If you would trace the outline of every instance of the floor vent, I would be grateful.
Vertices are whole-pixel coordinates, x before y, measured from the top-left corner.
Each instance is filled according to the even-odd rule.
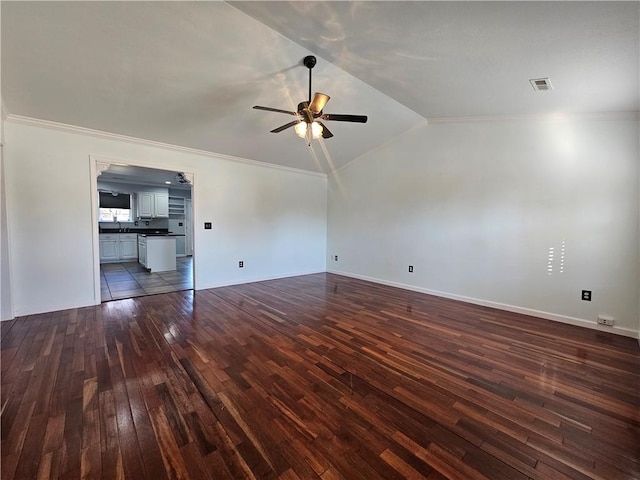
[[[548,91],[553,89],[552,85],[549,78],[539,78],[537,79],[531,79],[529,80],[534,90],[539,91]]]

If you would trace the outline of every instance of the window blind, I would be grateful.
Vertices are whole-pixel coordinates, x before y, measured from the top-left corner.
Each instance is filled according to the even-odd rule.
[[[121,193],[115,196],[108,192],[99,192],[100,208],[110,208],[131,209],[131,194],[123,194]]]

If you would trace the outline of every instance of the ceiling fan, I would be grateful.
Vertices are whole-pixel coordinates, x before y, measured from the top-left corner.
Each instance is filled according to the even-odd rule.
[[[327,139],[333,137],[333,133],[319,120],[330,121],[334,121],[366,123],[368,118],[366,115],[335,114],[323,113],[323,109],[331,97],[322,93],[316,93],[311,97],[312,74],[312,70],[316,63],[316,57],[310,55],[303,58],[303,63],[309,70],[309,100],[298,103],[297,112],[255,105],[254,109],[283,113],[296,116],[296,120],[271,130],[271,133],[278,133],[295,125],[296,134],[302,138],[307,139],[309,146],[311,138],[316,139],[321,137]]]

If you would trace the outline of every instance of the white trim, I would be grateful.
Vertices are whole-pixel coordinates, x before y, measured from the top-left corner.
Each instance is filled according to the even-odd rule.
[[[536,317],[591,329],[620,335],[633,338],[638,338],[638,332],[631,329],[615,326],[611,327],[599,325],[594,321],[548,312],[496,302],[433,290],[402,283],[389,281],[372,277],[335,270],[327,270],[328,273],[336,274],[380,284],[431,295],[461,301],[467,303],[484,306],[497,309]]]
[[[11,210],[9,207],[9,198],[6,187],[6,164],[4,158],[4,145],[0,145],[0,189],[3,189],[0,193],[0,210],[4,207],[6,214],[6,224],[4,225],[6,237],[6,248],[8,253],[7,258],[1,259],[7,263],[9,279],[9,285],[3,286],[0,292],[6,289],[9,291],[8,308],[7,308],[9,317],[2,318],[0,314],[0,321],[6,321],[16,319],[15,304],[15,300],[14,267],[12,257],[12,249],[11,230],[10,226],[11,220]],[[2,240],[0,237],[0,250],[2,247]]]
[[[113,133],[105,132],[88,128],[17,115],[9,114],[6,121],[17,124],[60,131],[88,136],[144,145],[168,150],[188,153],[213,158],[280,170],[327,178],[327,173],[315,172],[307,170],[248,159],[225,154],[176,145]]]
[[[98,176],[102,171],[98,164],[102,162],[89,155],[90,183],[91,210],[92,240],[93,279],[94,285],[94,305],[99,305],[101,302],[101,292],[100,269],[99,256],[100,258],[99,245],[99,224],[98,207],[98,189],[97,182]]]
[[[102,301],[101,297],[100,272],[99,233],[98,211],[97,207],[98,203],[98,173],[99,169],[98,165],[104,164],[125,163],[129,165],[169,171],[173,170],[165,165],[159,165],[143,161],[93,155],[89,154],[90,174],[90,190],[92,206],[91,212],[92,218],[93,256],[94,282],[94,301],[93,305],[99,305]],[[196,225],[197,213],[196,191],[197,175],[193,172],[184,172],[191,180],[192,225]],[[192,280],[194,291],[196,288],[196,265],[197,241],[194,228],[193,243],[194,241],[193,252]]]
[[[250,283],[281,279],[314,274],[325,273],[325,270],[315,270],[311,271],[294,272],[272,276],[260,276],[248,278],[245,278],[227,282],[213,283],[199,286],[198,288],[194,288],[194,290],[204,290],[237,285],[241,285]]]
[[[83,301],[63,304],[44,304],[36,305],[30,304],[23,309],[17,308],[15,312],[15,319],[29,315],[35,315],[80,308],[90,307],[95,306],[92,299],[88,299]]]

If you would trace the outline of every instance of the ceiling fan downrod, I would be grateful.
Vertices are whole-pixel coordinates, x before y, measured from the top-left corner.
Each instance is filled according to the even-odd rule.
[[[309,83],[308,100],[309,104],[311,104],[312,94],[312,70],[313,68],[316,64],[316,57],[311,55],[308,55],[310,56],[306,56],[303,60],[303,64],[309,69]]]

